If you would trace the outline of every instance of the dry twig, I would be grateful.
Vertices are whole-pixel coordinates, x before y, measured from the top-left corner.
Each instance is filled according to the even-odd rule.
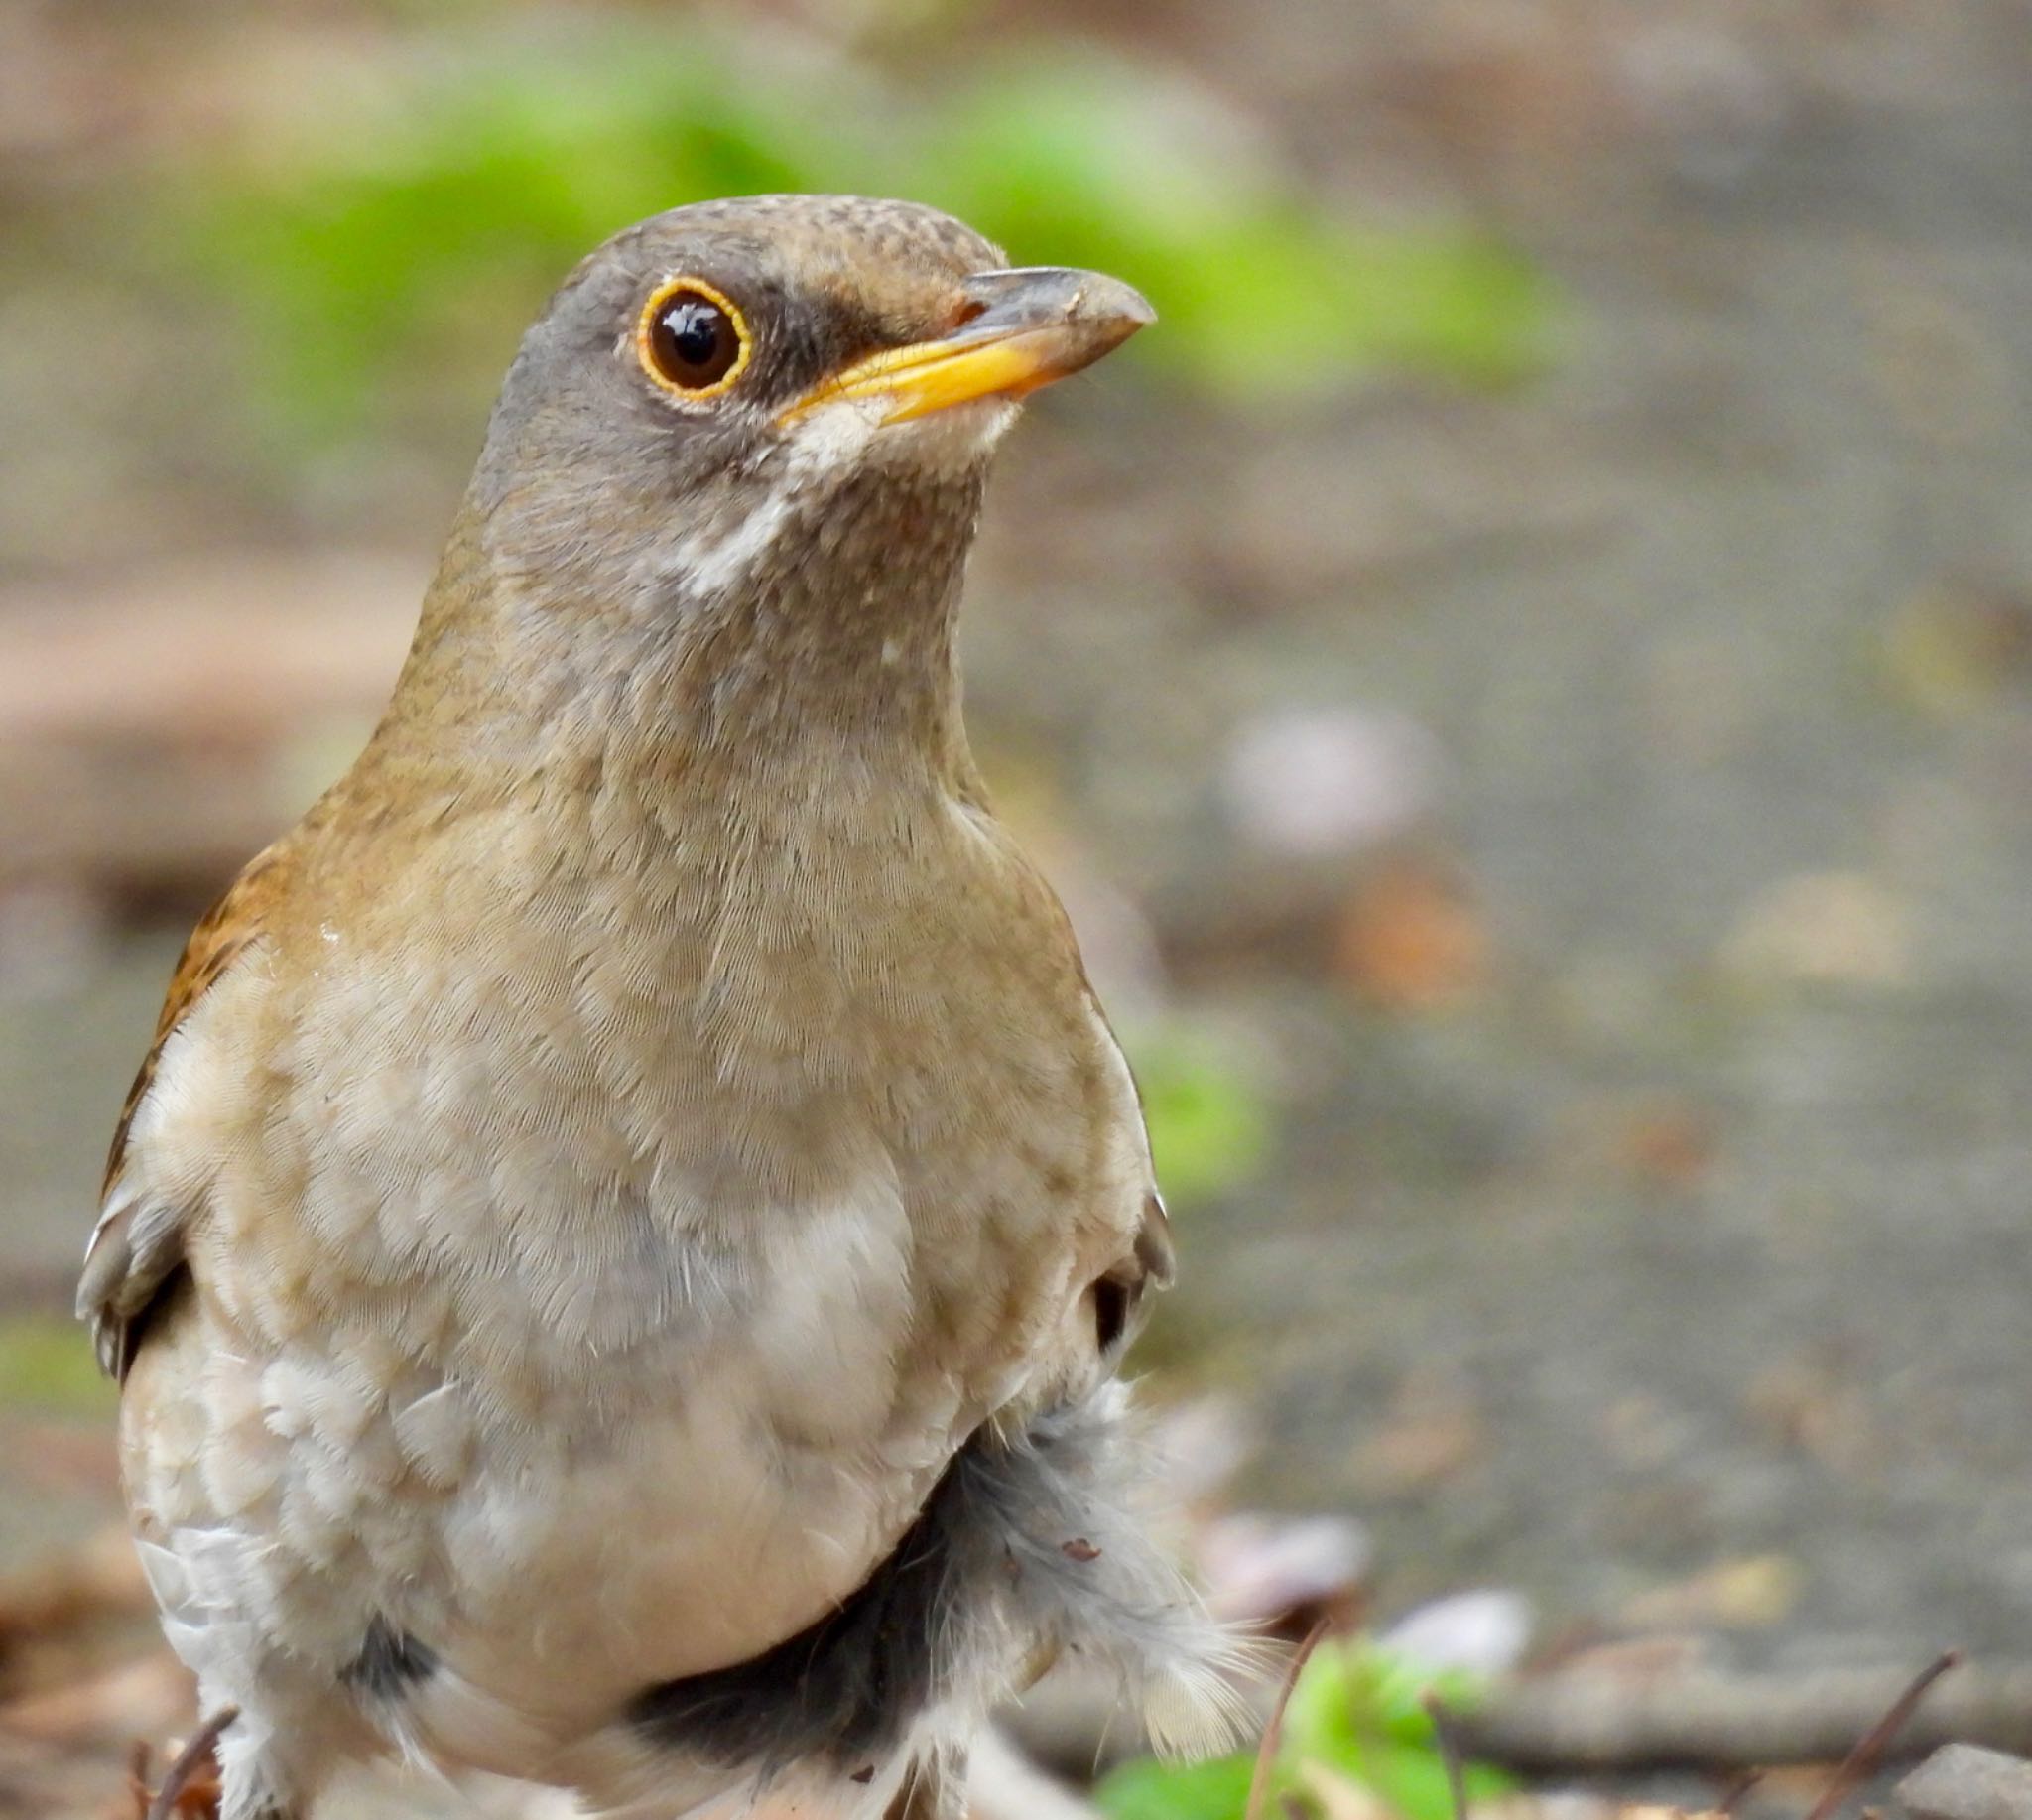
[[[1453,1820],[1468,1820],[1468,1806],[1462,1755],[1459,1745],[1453,1714],[1436,1691],[1428,1690],[1422,1697],[1421,1703],[1433,1722],[1437,1747],[1446,1772]]]
[[[1763,1765],[1840,1761],[1901,1699],[1908,1677],[1879,1670],[1832,1669],[1787,1676],[1693,1673],[1638,1678],[1573,1670],[1518,1680],[1458,1719],[1460,1741],[1469,1755],[1533,1773],[1600,1773],[1673,1768],[1730,1772]],[[1948,1742],[1971,1742],[2020,1755],[2032,1754],[2032,1663],[1968,1665],[1915,1712],[1901,1713],[1894,1756],[1918,1757]]]
[[[207,1719],[171,1764],[146,1813],[145,1820],[176,1820],[181,1799],[198,1773],[211,1759],[218,1740],[239,1715],[238,1707],[226,1706]]]
[[[1946,1651],[1917,1676],[1846,1755],[1808,1815],[1806,1820],[1830,1820],[1843,1799],[1872,1773],[1896,1733],[1906,1724],[1935,1683],[1962,1660],[1959,1650]]]
[[[1323,1620],[1310,1632],[1294,1654],[1281,1683],[1275,1703],[1265,1727],[1252,1775],[1244,1820],[1260,1820],[1267,1795],[1270,1773],[1282,1736],[1284,1721],[1299,1678],[1307,1662],[1328,1633],[1329,1624]]]

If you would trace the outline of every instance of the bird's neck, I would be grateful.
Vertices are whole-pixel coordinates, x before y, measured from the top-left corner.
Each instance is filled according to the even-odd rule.
[[[687,571],[562,542],[547,553],[503,546],[487,515],[468,507],[454,527],[390,709],[354,775],[367,788],[426,799],[518,793],[532,775],[599,777],[607,789],[740,795],[754,806],[810,800],[827,769],[860,781],[972,795],[978,790],[961,723],[953,626],[963,565],[978,507],[978,481],[954,480],[944,488],[829,501],[823,522],[790,521],[744,567],[712,576],[714,592],[699,596]]]

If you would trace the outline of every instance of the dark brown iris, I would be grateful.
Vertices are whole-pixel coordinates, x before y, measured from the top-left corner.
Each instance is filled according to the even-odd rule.
[[[646,334],[647,352],[658,376],[675,390],[697,392],[717,385],[731,373],[744,351],[741,331],[725,308],[699,291],[678,290],[654,304]]]

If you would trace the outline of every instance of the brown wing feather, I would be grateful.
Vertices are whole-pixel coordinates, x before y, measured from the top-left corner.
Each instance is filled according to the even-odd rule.
[[[1107,1359],[1119,1354],[1139,1330],[1146,1316],[1149,1292],[1171,1287],[1176,1275],[1176,1260],[1168,1215],[1161,1198],[1154,1191],[1147,1199],[1131,1255],[1110,1267],[1091,1285],[1097,1349]]]
[[[102,1212],[87,1248],[78,1297],[78,1313],[91,1322],[102,1365],[123,1382],[144,1325],[183,1267],[182,1224],[185,1210],[166,1210],[117,1196],[133,1122],[156,1078],[166,1046],[194,1007],[231,965],[262,933],[285,883],[284,849],[276,846],[257,857],[195,927],[173,974],[152,1042],[126,1098],[110,1146],[102,1188]]]
[[[240,953],[261,933],[266,911],[279,894],[281,853],[272,847],[256,857],[195,926],[173,973],[152,1041],[126,1097],[109,1149],[101,1193],[110,1192],[120,1172],[133,1119],[154,1081],[166,1041]]]

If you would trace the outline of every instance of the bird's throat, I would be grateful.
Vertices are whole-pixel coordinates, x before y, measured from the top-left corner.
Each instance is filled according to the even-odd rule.
[[[554,533],[543,550],[504,536],[500,514],[463,513],[448,543],[395,696],[361,767],[439,773],[469,791],[543,769],[584,771],[651,791],[709,773],[729,787],[766,788],[829,763],[973,791],[960,715],[953,631],[962,574],[980,503],[980,474],[910,476],[876,470],[783,506],[764,501],[759,529],[738,522],[700,558],[636,538],[599,542]]]

